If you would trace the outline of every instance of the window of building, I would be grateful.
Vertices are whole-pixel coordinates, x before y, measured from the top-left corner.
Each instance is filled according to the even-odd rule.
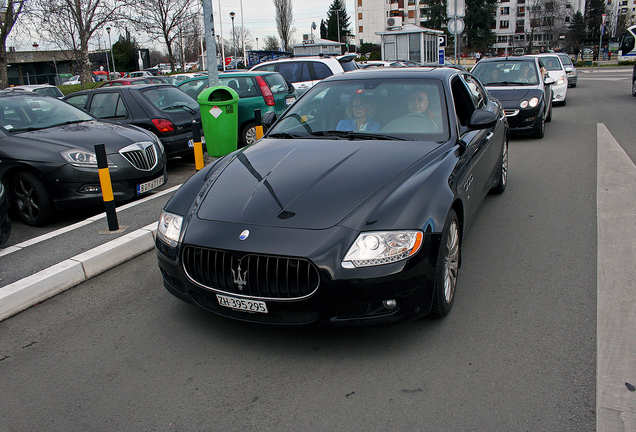
[[[363,26],[359,26],[359,33],[363,33]]]
[[[415,11],[413,10],[409,10],[408,13],[408,18],[413,18],[415,17],[414,14]]]
[[[509,28],[509,21],[507,20],[500,20],[500,29],[505,29]]]
[[[510,11],[510,8],[508,7],[501,7],[500,10],[500,15],[509,15]]]
[[[362,19],[362,13],[359,13],[358,15],[358,19]]]
[[[362,6],[362,0],[358,0],[358,6]]]
[[[517,8],[517,16],[520,17],[524,17],[525,15],[525,6],[521,6]]]

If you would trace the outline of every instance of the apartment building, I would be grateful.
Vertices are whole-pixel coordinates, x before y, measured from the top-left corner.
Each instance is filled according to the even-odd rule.
[[[426,3],[422,0],[356,0],[355,27],[354,31],[358,44],[367,43],[381,44],[381,36],[375,33],[386,31],[390,27],[406,24],[422,25],[423,20],[421,18],[423,11],[422,6]]]

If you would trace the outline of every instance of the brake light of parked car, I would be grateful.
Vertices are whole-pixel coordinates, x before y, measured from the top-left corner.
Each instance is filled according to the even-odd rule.
[[[275,106],[275,100],[273,95],[268,85],[265,81],[261,76],[256,76],[256,79],[261,91],[263,95],[264,100],[267,106]]]
[[[165,119],[152,119],[152,122],[159,131],[159,132],[163,133],[174,132],[175,130],[174,124],[169,120]]]

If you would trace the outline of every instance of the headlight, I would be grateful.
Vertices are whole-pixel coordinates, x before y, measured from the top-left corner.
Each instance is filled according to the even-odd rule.
[[[157,234],[160,240],[172,247],[176,247],[179,241],[182,227],[183,217],[163,211],[162,212],[159,220]]]
[[[361,233],[350,248],[341,265],[346,268],[363,267],[379,265],[391,263],[403,260],[415,254],[421,246],[423,235],[421,231],[391,231],[387,232],[371,232]]]
[[[528,102],[527,100],[523,100],[520,104],[521,109],[522,108],[526,108],[528,106]]]
[[[539,99],[536,97],[534,97],[529,100],[529,106],[533,108],[537,106],[539,102]]]
[[[60,152],[61,157],[72,165],[77,167],[94,168],[98,168],[96,154],[85,150],[73,149],[71,150],[67,150]],[[108,159],[108,168],[116,168],[115,164]]]
[[[556,84],[559,85],[565,84],[566,81],[565,78],[566,77],[560,76],[557,81]]]

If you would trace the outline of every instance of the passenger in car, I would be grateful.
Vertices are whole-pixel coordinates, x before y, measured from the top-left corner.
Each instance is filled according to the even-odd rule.
[[[335,130],[342,131],[359,131],[380,132],[380,124],[371,118],[375,112],[373,104],[364,97],[356,93],[350,100],[347,106],[346,111],[347,119],[340,121]]]
[[[434,133],[438,132],[439,128],[435,118],[439,117],[429,109],[429,99],[427,91],[421,88],[412,91],[407,98],[407,104],[408,113],[402,117],[396,119],[388,123],[381,131],[385,132],[428,133]]]

